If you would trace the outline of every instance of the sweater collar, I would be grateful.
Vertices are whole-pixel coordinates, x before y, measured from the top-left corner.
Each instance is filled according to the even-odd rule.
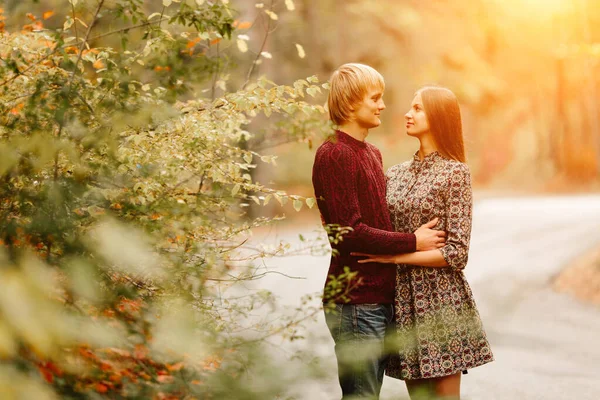
[[[356,139],[344,132],[339,130],[336,130],[335,134],[338,141],[342,142],[354,147],[359,148],[366,148],[367,144],[365,141],[361,141]]]

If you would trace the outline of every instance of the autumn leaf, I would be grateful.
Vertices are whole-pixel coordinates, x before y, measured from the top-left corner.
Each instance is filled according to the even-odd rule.
[[[237,29],[249,29],[252,25],[252,23],[250,22],[245,21],[238,24]]]
[[[54,380],[54,376],[51,370],[43,366],[38,366],[38,369],[42,375],[44,379],[47,383],[52,384]]]
[[[44,12],[42,16],[44,20],[48,19],[54,15],[54,11],[47,11],[45,12]]]
[[[53,50],[57,46],[57,42],[49,40],[43,40],[44,45],[49,48]]]
[[[95,387],[95,390],[99,393],[106,393],[108,390],[108,386],[105,385],[101,383],[97,383]]]
[[[157,381],[161,383],[170,383],[174,382],[174,377],[169,375],[160,375],[157,377]]]
[[[9,113],[13,115],[18,115],[20,112],[24,107],[24,103],[19,103],[19,104],[10,110]]]
[[[93,67],[97,69],[100,69],[105,68],[106,65],[104,63],[102,59],[98,59],[93,63]]]
[[[189,49],[195,46],[199,43],[201,39],[200,38],[196,38],[190,41],[186,44],[186,48]]]
[[[148,348],[142,344],[137,344],[135,347],[134,353],[134,357],[139,360],[142,360],[146,358],[148,354]]]
[[[181,370],[184,366],[184,364],[183,362],[179,362],[175,364],[166,364],[167,369],[172,372]]]

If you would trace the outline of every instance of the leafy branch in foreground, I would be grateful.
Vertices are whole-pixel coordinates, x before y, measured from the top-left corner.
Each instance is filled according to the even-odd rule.
[[[246,212],[249,203],[264,206],[275,200],[283,206],[288,200],[296,210],[314,206],[315,201],[255,182],[250,173],[260,164],[275,167],[276,158],[239,145],[254,137],[249,124],[258,117],[268,119],[280,115],[292,140],[304,141],[311,136],[301,127],[323,125],[324,107],[306,99],[318,96],[323,87],[314,76],[280,86],[263,77],[248,83],[243,90],[228,92],[220,82],[222,96],[206,97],[214,82],[226,81],[222,68],[236,46],[225,46],[244,30],[228,2],[164,1],[158,12],[140,0],[97,1],[91,11],[81,2],[71,0],[60,29],[44,28],[47,13],[18,30],[0,33],[0,279],[0,357],[4,360],[0,375],[11,377],[10,382],[0,381],[2,393],[24,393],[27,398],[97,398],[98,394],[113,398],[272,398],[286,390],[285,380],[262,387],[243,384],[268,368],[269,359],[254,358],[267,336],[288,332],[315,312],[307,309],[279,325],[262,326],[265,336],[245,337],[252,310],[273,300],[264,290],[225,300],[220,292],[261,275],[239,273],[256,258],[241,244],[250,229],[275,222],[281,218],[249,218]],[[246,68],[229,70],[229,76],[243,78]]]

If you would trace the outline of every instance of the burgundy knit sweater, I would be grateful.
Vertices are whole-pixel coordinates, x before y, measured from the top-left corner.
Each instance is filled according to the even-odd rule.
[[[368,143],[357,140],[342,131],[336,131],[334,135],[321,145],[316,152],[312,179],[317,202],[324,224],[336,224],[353,228],[351,232],[345,235],[342,242],[332,246],[338,250],[339,255],[332,256],[326,286],[330,279],[330,275],[339,276],[343,271],[343,267],[347,266],[353,271],[357,271],[362,283],[350,292],[350,303],[357,304],[373,303],[384,304],[393,304],[394,298],[396,267],[392,264],[382,264],[374,263],[358,264],[357,257],[350,256],[350,252],[361,252],[375,254],[396,254],[416,251],[416,239],[414,234],[394,232],[392,226],[386,202],[386,185],[381,154],[377,148]]]

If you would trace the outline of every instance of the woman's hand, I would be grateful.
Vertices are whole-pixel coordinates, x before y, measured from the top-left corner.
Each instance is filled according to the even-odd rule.
[[[355,252],[352,252],[351,255],[353,256],[368,257],[364,259],[358,260],[358,263],[369,263],[373,262],[378,263],[384,263],[395,264],[400,263],[399,259],[401,255],[378,255]]]

